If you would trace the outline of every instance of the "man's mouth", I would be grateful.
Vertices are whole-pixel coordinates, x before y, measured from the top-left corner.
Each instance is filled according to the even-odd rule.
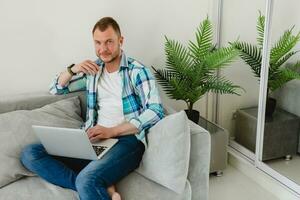
[[[107,58],[111,56],[107,54],[108,55],[101,55],[102,58]]]
[[[103,53],[99,55],[102,56],[106,57],[112,55],[109,53]]]

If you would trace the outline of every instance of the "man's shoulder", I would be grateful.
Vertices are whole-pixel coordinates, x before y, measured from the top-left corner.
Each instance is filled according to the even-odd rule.
[[[144,68],[148,68],[146,66],[139,61],[133,58],[129,57],[127,59],[128,63],[128,66],[130,70],[139,70]]]
[[[152,79],[153,76],[151,71],[149,67],[146,66],[137,60],[132,58],[127,58],[128,62],[128,68],[130,72],[129,73],[131,78],[136,81],[138,80],[137,77],[139,77],[139,81],[141,79],[149,80]]]

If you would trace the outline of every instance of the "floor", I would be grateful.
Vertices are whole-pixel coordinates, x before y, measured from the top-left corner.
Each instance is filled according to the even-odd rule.
[[[297,156],[293,156],[293,159],[289,160],[291,161],[287,161],[283,159],[278,159],[266,162],[269,166],[287,177],[299,184],[300,184],[300,162],[300,157],[299,155]]]
[[[210,178],[210,190],[209,192],[210,200],[280,200],[274,196],[270,193],[262,188],[253,181],[236,169],[230,165],[228,165],[224,172],[223,177],[218,177],[211,175]]]

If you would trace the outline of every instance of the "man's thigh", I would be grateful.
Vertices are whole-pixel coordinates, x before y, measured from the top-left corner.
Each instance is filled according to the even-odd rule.
[[[92,161],[79,173],[83,175],[91,176],[97,180],[104,182],[107,187],[111,185],[116,183],[131,172],[138,167],[143,155],[145,149],[144,144],[140,141],[133,135],[124,136],[118,137],[119,141],[104,155],[101,159]]]

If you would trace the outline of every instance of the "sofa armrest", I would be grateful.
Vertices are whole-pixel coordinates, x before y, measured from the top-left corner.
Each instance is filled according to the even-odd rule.
[[[166,115],[173,114],[177,112],[176,110],[171,107],[167,105],[165,105],[163,104],[164,111]]]
[[[210,158],[211,144],[210,135],[208,131],[193,122],[189,120],[189,122],[191,133],[191,145],[190,158],[188,178],[191,184],[192,190],[192,200],[208,200],[209,184],[209,178]]]
[[[0,99],[0,114],[17,110],[30,110],[42,107],[48,104],[64,99],[76,96],[79,96],[81,104],[82,112],[82,116],[85,120],[86,105],[85,92],[77,92],[71,93],[64,95],[53,95],[48,92],[44,91],[46,92],[30,93],[20,94],[16,95],[6,96],[2,96]]]

